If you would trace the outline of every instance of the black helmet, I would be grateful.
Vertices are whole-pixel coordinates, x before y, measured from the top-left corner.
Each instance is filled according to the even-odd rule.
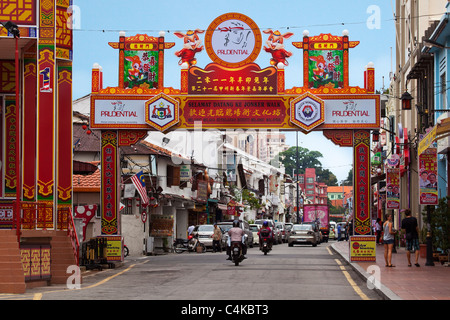
[[[239,221],[238,220],[234,220],[233,223],[233,227],[239,227]]]

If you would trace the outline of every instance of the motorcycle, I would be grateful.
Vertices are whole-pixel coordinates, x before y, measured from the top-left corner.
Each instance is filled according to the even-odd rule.
[[[238,266],[240,262],[241,262],[244,260],[244,256],[242,252],[242,243],[240,242],[235,241],[231,243],[231,253],[232,261],[234,262],[235,266]]]
[[[260,231],[261,237],[261,243],[260,250],[263,251],[264,255],[267,255],[268,252],[271,251],[271,246],[269,241],[270,233],[269,231],[266,232],[263,230]]]
[[[238,266],[240,262],[241,262],[245,259],[244,257],[243,250],[242,241],[234,241],[230,243],[229,242],[231,253],[231,259],[235,266]],[[243,235],[243,241],[247,241],[247,235]],[[229,239],[228,237],[227,241],[230,242]]]
[[[205,245],[198,240],[198,235],[192,236],[191,234],[188,239],[176,238],[174,241],[173,248],[174,246],[174,251],[179,254],[185,252],[185,251],[192,252],[199,252],[198,248],[201,247],[200,251],[201,253],[206,252],[206,248]]]

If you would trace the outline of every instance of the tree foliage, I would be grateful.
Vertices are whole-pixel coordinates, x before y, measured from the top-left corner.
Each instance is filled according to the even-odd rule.
[[[286,173],[292,176],[298,172],[300,174],[304,174],[306,168],[315,168],[316,170],[317,181],[325,183],[327,185],[337,185],[337,178],[330,170],[322,168],[322,164],[318,158],[323,158],[322,152],[316,151],[311,151],[305,148],[294,146],[283,152],[279,153],[278,158],[285,168]],[[298,171],[297,168],[297,147],[298,149]]]

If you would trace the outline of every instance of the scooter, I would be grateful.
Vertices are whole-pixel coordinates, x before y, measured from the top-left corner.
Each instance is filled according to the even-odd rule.
[[[244,260],[244,256],[242,252],[242,242],[237,241],[233,241],[231,244],[231,253],[232,261],[234,262],[235,266],[238,266],[240,262],[241,262]]]
[[[267,255],[268,252],[271,251],[271,247],[269,241],[270,232],[269,231],[265,232],[263,229],[262,232],[260,230],[261,236],[261,243],[260,250],[263,251],[264,255]]]
[[[206,248],[205,245],[198,240],[198,235],[193,236],[191,234],[188,239],[177,238],[174,240],[173,247],[175,252],[179,254],[185,252],[185,251],[192,252],[196,251],[198,252],[197,248],[201,246],[201,253],[206,252]]]
[[[242,239],[242,241],[235,241],[231,242],[229,237],[227,234],[227,242],[230,247],[231,253],[231,259],[235,266],[238,266],[240,262],[244,261],[243,246],[242,248],[243,243],[247,241],[247,235],[245,234]]]

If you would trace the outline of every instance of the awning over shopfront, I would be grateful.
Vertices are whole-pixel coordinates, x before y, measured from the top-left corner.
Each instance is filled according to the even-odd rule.
[[[436,133],[436,140],[439,140],[444,138],[448,136],[450,136],[450,118],[446,118],[441,120],[440,124],[437,124]]]

